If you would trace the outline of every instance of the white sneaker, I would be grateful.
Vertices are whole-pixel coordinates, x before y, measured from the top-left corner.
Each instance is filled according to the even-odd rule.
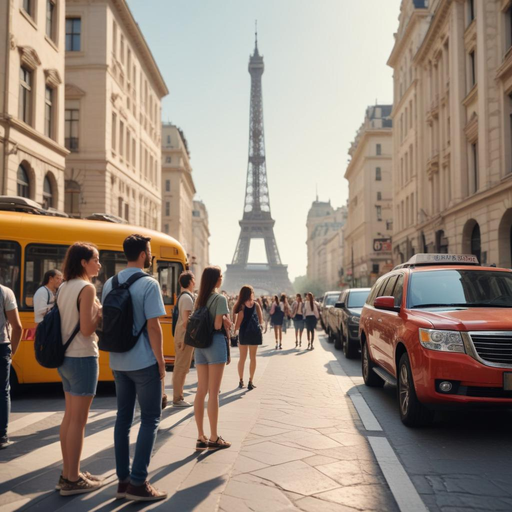
[[[184,400],[181,400],[177,402],[173,402],[173,407],[184,408],[193,406],[193,404],[188,402]]]

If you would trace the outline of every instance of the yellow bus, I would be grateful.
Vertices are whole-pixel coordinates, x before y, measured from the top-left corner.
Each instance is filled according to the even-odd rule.
[[[57,371],[43,368],[36,361],[34,351],[35,326],[33,308],[33,296],[41,283],[45,272],[51,269],[61,269],[68,246],[77,241],[85,241],[93,243],[98,247],[102,269],[94,284],[100,297],[103,283],[126,266],[122,245],[128,235],[136,233],[151,237],[153,260],[149,273],[159,281],[167,314],[161,320],[163,331],[165,361],[168,368],[174,364],[174,345],[172,333],[172,312],[179,290],[178,278],[181,272],[188,267],[186,254],[182,246],[172,237],[159,232],[126,224],[67,218],[10,211],[0,211],[0,283],[12,289],[15,293],[23,329],[22,339],[11,368],[13,384],[60,382]],[[109,354],[101,351],[99,381],[114,380],[109,365]]]

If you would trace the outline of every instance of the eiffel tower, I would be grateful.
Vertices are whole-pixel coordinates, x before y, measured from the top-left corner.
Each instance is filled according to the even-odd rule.
[[[262,78],[264,70],[263,56],[259,55],[257,33],[254,54],[250,57],[248,70],[251,76],[250,133],[247,178],[243,217],[239,223],[241,230],[232,263],[227,265],[226,277],[223,289],[232,293],[237,293],[244,284],[251,284],[255,289],[257,294],[272,294],[281,292],[292,293],[293,288],[288,277],[287,265],[282,264],[273,230],[275,222],[271,217],[269,192],[267,178],[263,119]],[[249,262],[249,252],[251,241],[255,239],[263,239],[268,263]]]

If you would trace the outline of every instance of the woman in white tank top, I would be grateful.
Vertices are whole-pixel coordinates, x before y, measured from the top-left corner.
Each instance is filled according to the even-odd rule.
[[[90,492],[102,486],[101,480],[87,472],[80,472],[80,461],[86,424],[90,407],[95,394],[99,370],[97,337],[95,332],[101,318],[101,306],[96,297],[96,291],[91,279],[97,276],[101,267],[98,250],[93,244],[78,242],[69,247],[64,263],[64,282],[58,291],[57,304],[60,312],[62,341],[66,344],[79,322],[81,327],[66,351],[64,362],[58,370],[62,380],[65,394],[65,412],[60,430],[60,438],[63,457],[63,469],[57,487],[64,496]]]

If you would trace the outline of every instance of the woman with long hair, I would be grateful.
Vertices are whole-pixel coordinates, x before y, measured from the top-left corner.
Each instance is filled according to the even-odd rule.
[[[229,318],[229,311],[227,299],[217,291],[222,283],[222,273],[219,266],[207,266],[203,272],[199,292],[195,305],[195,309],[207,307],[214,325],[214,330],[212,342],[207,348],[195,348],[195,364],[197,369],[198,381],[196,397],[194,403],[194,410],[198,433],[198,437],[195,450],[230,448],[231,443],[226,441],[218,434],[219,390],[225,366],[230,362],[226,333],[229,332],[232,324]],[[207,394],[209,395],[207,409],[210,428],[210,438],[206,437],[204,433],[204,410],[205,400]]]
[[[283,312],[283,325],[282,329],[285,334],[287,330],[291,315],[291,308],[290,308],[288,299],[286,295],[287,294],[281,294],[280,299],[280,307]]]
[[[292,305],[292,316],[294,325],[296,342],[295,340],[295,348],[301,347],[301,343],[303,332],[305,326],[304,315],[304,303],[302,297],[300,293],[296,294],[296,299]]]
[[[261,300],[261,304],[263,312],[264,319],[265,321],[265,325],[263,333],[265,334],[267,331],[268,324],[270,319],[270,306],[266,297],[262,295]]]
[[[276,344],[275,349],[282,349],[282,326],[284,318],[284,313],[281,308],[278,295],[274,295],[272,305],[270,310],[270,314],[274,328],[275,336],[275,340]]]
[[[314,336],[315,330],[319,316],[318,308],[315,301],[312,293],[308,291],[307,295],[307,299],[305,303],[305,321],[307,333],[308,343],[308,349],[313,350],[314,348],[313,344],[314,340]]]
[[[258,346],[262,344],[262,334],[263,320],[261,307],[258,301],[254,301],[254,289],[248,285],[244,285],[240,291],[238,300],[234,307],[234,314],[236,315],[235,332],[239,329],[239,343],[240,357],[238,365],[239,381],[239,389],[244,387],[243,377],[245,362],[247,358],[248,351],[250,355],[250,374],[247,388],[251,390],[255,388],[253,381],[256,368],[256,355]]]
[[[57,299],[61,320],[61,332],[63,343],[67,341],[78,326],[79,330],[66,351],[64,362],[57,370],[62,379],[65,396],[65,411],[60,430],[60,441],[63,458],[63,470],[57,486],[62,496],[91,492],[102,486],[100,479],[87,472],[80,472],[80,460],[83,446],[85,429],[91,404],[96,393],[99,372],[97,336],[95,332],[102,316],[102,308],[96,296],[96,291],[91,279],[97,276],[101,267],[98,250],[93,244],[78,242],[69,247],[64,261],[63,272],[64,283],[60,286]]]

